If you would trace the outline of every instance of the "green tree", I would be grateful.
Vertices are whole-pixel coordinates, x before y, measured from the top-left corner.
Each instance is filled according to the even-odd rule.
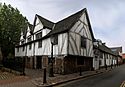
[[[11,54],[12,55],[14,55],[14,50],[15,44],[19,42],[20,35],[21,31],[22,31],[26,30],[27,26],[27,21],[26,17],[23,16],[17,8],[13,8],[10,4],[8,5],[7,6],[4,2],[3,6],[1,3],[0,6],[0,45],[3,57],[6,58],[7,58],[7,56]]]

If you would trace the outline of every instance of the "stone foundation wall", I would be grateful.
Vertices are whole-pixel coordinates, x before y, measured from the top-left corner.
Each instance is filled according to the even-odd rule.
[[[48,67],[48,57],[47,56],[43,56],[42,59],[42,68],[47,67]]]
[[[25,67],[31,69],[33,69],[33,57],[26,57],[25,62]]]
[[[76,58],[74,57],[66,57],[64,60],[64,74],[74,73],[77,72],[77,65]]]
[[[64,69],[63,66],[64,68],[63,63],[63,57],[58,57],[60,58],[55,58],[54,65],[54,72],[57,73],[62,74],[64,70],[62,69]]]

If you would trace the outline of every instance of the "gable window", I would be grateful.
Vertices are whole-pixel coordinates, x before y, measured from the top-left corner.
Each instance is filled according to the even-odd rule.
[[[38,42],[38,48],[42,47],[42,40],[41,40],[39,41]]]
[[[85,37],[81,36],[81,47],[86,48],[86,44],[87,42]]]
[[[24,40],[23,41],[22,39],[21,44],[24,44]]]
[[[24,45],[22,51],[26,50],[25,49]]]
[[[31,37],[28,37],[28,42],[32,41],[31,40]]]
[[[36,34],[36,39],[38,39],[42,38],[42,32]]]
[[[17,49],[17,52],[19,52],[19,46]]]
[[[103,59],[103,53],[101,51],[99,55],[101,59],[102,57]]]

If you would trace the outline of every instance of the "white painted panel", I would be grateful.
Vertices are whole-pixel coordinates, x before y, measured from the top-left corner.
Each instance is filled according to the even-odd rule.
[[[23,47],[19,47],[19,51],[18,53],[17,50],[18,48],[15,48],[15,55],[16,57],[25,56],[26,48],[23,52]]]
[[[75,41],[77,49],[77,55],[80,55],[81,51],[80,53],[81,50],[80,48],[81,42],[81,36],[77,34],[75,36]]]
[[[80,18],[80,19],[83,23],[85,20],[85,16],[86,16],[84,12],[83,14]]]
[[[81,22],[79,20],[78,23],[77,21],[71,29],[71,31],[73,31],[74,32],[80,24]]]
[[[62,33],[64,34],[59,34],[58,37],[58,45],[54,45],[53,48],[53,55],[66,55],[67,53],[67,33]],[[38,48],[38,42],[36,42],[35,49],[36,47],[35,51],[35,55],[51,55],[51,45],[50,38],[46,39],[45,38],[42,42],[42,47],[40,48]]]
[[[58,55],[58,45],[54,45],[53,48],[53,55]]]
[[[42,32],[42,37],[43,37],[48,34],[51,30],[49,29],[43,29]]]
[[[59,34],[58,37],[58,53],[59,55],[63,54],[67,54],[67,48],[68,42],[67,44],[68,38],[68,37],[67,33],[62,33],[64,34]]]
[[[81,48],[81,54],[83,57],[84,53],[83,55],[84,51],[83,48],[82,50]]]
[[[94,58],[93,59],[93,64],[94,70],[100,69],[99,68],[99,59],[97,58],[98,59]]]
[[[28,25],[28,27],[26,37],[27,37],[32,34],[30,34],[30,29]]]
[[[27,56],[33,56],[34,55],[33,51],[34,45],[32,44],[30,45],[32,45],[30,50],[29,48],[29,43],[27,46]]]
[[[34,29],[34,33],[40,30],[41,29],[43,29],[43,25],[38,18],[36,20],[36,25]],[[38,24],[37,22],[38,20],[39,22]]]
[[[81,38],[79,34],[74,33],[70,32],[69,35],[69,44],[71,48],[73,53],[72,53],[69,51],[70,54],[75,55],[80,55],[80,40]]]
[[[76,33],[80,33],[80,32],[83,28],[83,23],[80,23],[80,24],[75,31]]]

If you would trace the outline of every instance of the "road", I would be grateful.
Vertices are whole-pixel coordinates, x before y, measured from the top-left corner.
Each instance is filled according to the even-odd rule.
[[[112,70],[113,71],[108,72],[95,76],[87,78],[85,78],[75,81],[60,85],[60,87],[120,87],[120,85],[121,85],[124,80],[125,82],[125,65],[123,65],[119,66],[119,67]]]

